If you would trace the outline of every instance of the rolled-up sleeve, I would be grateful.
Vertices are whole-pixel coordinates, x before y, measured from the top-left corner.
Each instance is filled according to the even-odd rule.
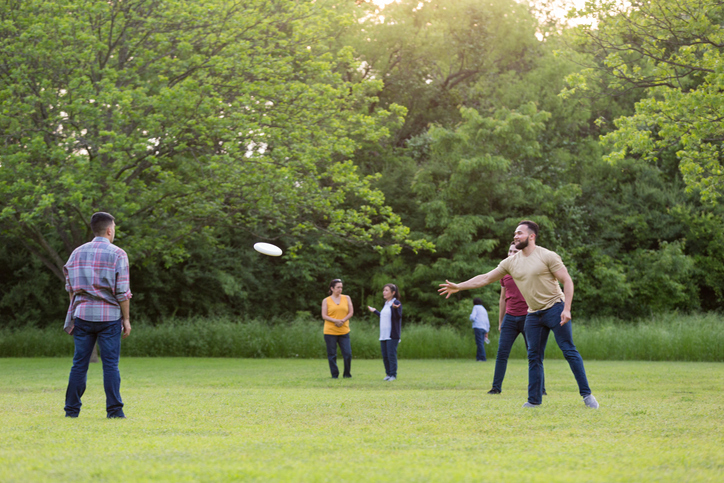
[[[122,252],[118,257],[116,264],[116,284],[115,297],[118,302],[123,302],[132,298],[132,294],[130,290],[130,279],[128,258],[125,252]]]
[[[70,279],[68,270],[67,266],[63,266],[63,270],[65,278],[65,289],[67,292],[72,294],[72,287],[70,283]]]

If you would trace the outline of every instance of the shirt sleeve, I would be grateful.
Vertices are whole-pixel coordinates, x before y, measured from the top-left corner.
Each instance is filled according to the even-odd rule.
[[[70,280],[67,265],[63,267],[63,270],[65,278],[65,289],[67,292],[72,294],[72,287],[70,284]]]
[[[545,261],[551,273],[554,273],[565,267],[562,261],[561,257],[555,252],[549,251],[547,258]]]
[[[122,251],[116,262],[116,286],[115,297],[118,302],[122,302],[130,299],[132,296],[130,289],[130,281],[128,257],[124,251]]]
[[[402,304],[399,300],[395,299],[394,300],[393,304],[391,304],[390,308],[398,313],[399,317],[402,317]],[[398,305],[400,306],[396,308],[391,305]]]
[[[512,257],[508,257],[500,262],[497,268],[498,269],[502,271],[506,274],[510,274],[508,266]],[[502,283],[502,278],[501,280],[501,285]]]

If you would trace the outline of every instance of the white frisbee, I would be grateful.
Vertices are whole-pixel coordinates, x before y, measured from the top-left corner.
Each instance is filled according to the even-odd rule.
[[[259,252],[266,255],[271,256],[281,256],[283,252],[280,248],[272,244],[261,242],[254,244],[254,249]]]

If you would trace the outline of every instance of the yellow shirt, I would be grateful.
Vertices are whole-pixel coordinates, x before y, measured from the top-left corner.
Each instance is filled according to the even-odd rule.
[[[349,312],[348,296],[344,295],[341,295],[339,304],[337,304],[333,301],[331,296],[326,298],[327,304],[327,315],[332,318],[341,319],[345,318]],[[337,327],[333,322],[325,321],[324,328],[324,334],[331,335],[344,335],[350,332],[349,323],[348,319],[341,327]]]
[[[497,267],[505,273],[511,275],[529,307],[527,311],[532,312],[548,309],[556,303],[564,300],[564,294],[558,281],[553,274],[564,267],[563,260],[554,252],[538,246],[528,257],[521,251],[512,256],[505,259]]]

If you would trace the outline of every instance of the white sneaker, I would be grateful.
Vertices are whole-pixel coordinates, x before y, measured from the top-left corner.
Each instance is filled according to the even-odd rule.
[[[591,394],[592,395],[585,396],[583,400],[586,406],[592,409],[598,409],[599,405],[595,397]]]
[[[386,381],[390,380],[390,376],[387,376],[382,380]]]
[[[391,381],[397,380],[396,379],[396,377],[394,376],[390,376],[388,380]]]

